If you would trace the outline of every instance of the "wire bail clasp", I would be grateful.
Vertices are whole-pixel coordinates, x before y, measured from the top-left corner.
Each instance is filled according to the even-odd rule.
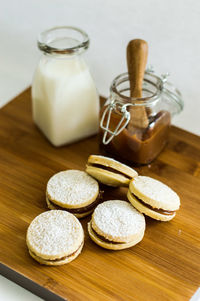
[[[107,145],[108,144],[109,144],[112,139],[119,134],[125,129],[128,124],[130,120],[130,114],[127,109],[127,106],[131,105],[129,104],[122,104],[122,103],[118,101],[112,100],[105,110],[104,111],[100,122],[100,126],[104,131],[103,140],[103,144]],[[111,115],[114,110],[118,112],[118,114],[121,114],[122,116],[114,131],[109,130]],[[104,121],[106,121],[106,125],[104,127]],[[110,136],[111,137],[107,137],[109,132]],[[125,120],[125,122],[122,126],[122,124]]]

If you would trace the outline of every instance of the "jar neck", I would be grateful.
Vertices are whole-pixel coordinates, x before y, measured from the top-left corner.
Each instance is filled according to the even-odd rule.
[[[146,106],[154,104],[159,99],[163,89],[163,83],[161,79],[155,75],[149,72],[145,72],[143,83],[142,93],[143,97],[141,98],[136,98],[130,97],[130,84],[129,77],[128,73],[124,73],[116,77],[113,81],[110,88],[111,98],[125,104],[131,103],[137,106],[145,105]]]
[[[78,28],[66,26],[62,26],[64,27],[55,27],[45,31],[40,34],[38,38],[38,46],[41,51],[45,54],[50,55],[62,57],[69,57],[78,55],[83,53],[89,46],[89,38],[87,34],[85,32]]]

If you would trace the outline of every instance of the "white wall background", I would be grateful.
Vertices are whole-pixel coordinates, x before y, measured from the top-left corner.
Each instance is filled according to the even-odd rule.
[[[71,25],[78,26],[88,32],[91,40],[91,45],[88,55],[93,75],[100,93],[107,97],[110,83],[115,76],[126,70],[125,48],[129,40],[138,37],[147,40],[149,44],[149,63],[153,65],[158,74],[168,71],[172,74],[170,80],[181,90],[185,103],[184,112],[175,118],[174,123],[179,126],[199,134],[200,130],[200,124],[199,120],[200,108],[200,2],[196,0],[169,0],[165,1],[159,0],[83,0],[5,0],[0,0],[1,5],[0,14],[0,105],[4,104],[26,87],[30,85],[32,77],[39,55],[39,51],[36,46],[36,39],[39,32],[55,25]]]
[[[38,33],[53,26],[64,25],[73,25],[82,28],[90,35],[91,45],[88,55],[93,75],[100,93],[108,96],[110,83],[116,75],[126,70],[126,46],[129,40],[137,37],[147,40],[149,44],[149,63],[153,65],[158,74],[168,71],[172,74],[171,80],[181,90],[185,103],[185,110],[173,120],[175,124],[197,134],[200,134],[200,2],[195,0],[87,0],[0,0],[0,107],[31,84],[32,77],[39,55],[36,45],[36,40]],[[22,288],[18,297],[18,288],[1,278],[4,289],[0,294],[0,300],[22,300]],[[28,300],[27,296],[24,290],[24,299]],[[29,294],[30,301],[34,296]]]

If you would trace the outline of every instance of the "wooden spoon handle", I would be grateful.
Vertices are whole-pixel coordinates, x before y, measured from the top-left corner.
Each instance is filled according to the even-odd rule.
[[[142,98],[142,87],[145,69],[147,61],[148,51],[148,45],[146,41],[140,39],[136,39],[130,41],[127,47],[127,62],[129,75],[130,85],[130,96],[134,98]],[[131,127],[146,128],[149,123],[147,114],[144,106],[138,107],[130,107],[131,120],[128,127],[130,131]]]
[[[148,53],[148,45],[146,41],[140,39],[136,39],[130,41],[127,47],[127,62],[129,75],[130,83],[131,97],[141,98],[142,96],[142,85],[147,61]]]

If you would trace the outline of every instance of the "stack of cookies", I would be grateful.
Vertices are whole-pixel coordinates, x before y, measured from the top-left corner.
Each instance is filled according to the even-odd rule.
[[[45,212],[36,217],[31,223],[27,231],[27,245],[31,256],[37,261],[42,264],[49,265],[59,265],[67,263],[76,258],[81,252],[84,242],[84,234],[82,226],[77,218],[81,218],[85,217],[93,212],[91,220],[88,224],[88,232],[91,239],[98,245],[106,249],[119,250],[125,249],[134,246],[143,239],[145,230],[145,221],[144,214],[154,219],[162,221],[170,221],[175,215],[180,206],[180,200],[178,196],[171,188],[157,180],[149,177],[141,176],[132,168],[111,158],[97,155],[91,155],[88,159],[86,167],[86,172],[77,170],[72,170],[62,171],[52,176],[47,183],[46,194],[46,203],[50,211]],[[102,201],[100,194],[99,183],[114,187],[118,187],[123,186],[127,187],[127,200],[106,200]]]

